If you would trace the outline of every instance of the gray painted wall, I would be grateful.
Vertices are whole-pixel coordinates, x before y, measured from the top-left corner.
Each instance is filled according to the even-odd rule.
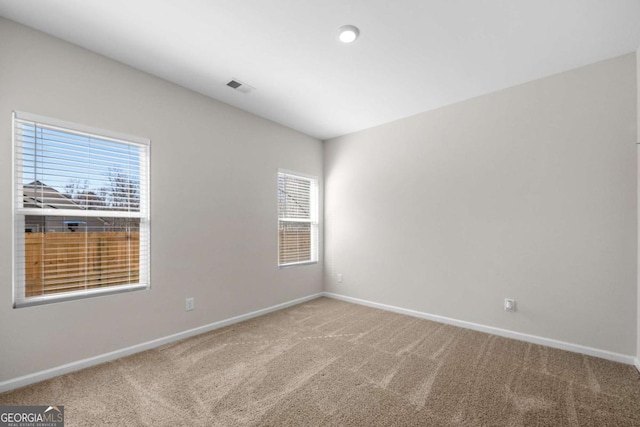
[[[636,265],[636,55],[630,54],[325,142],[325,290],[376,302],[628,355],[636,354],[637,304]],[[502,308],[504,297],[517,299],[517,313],[507,313]],[[337,284],[336,274],[343,273],[343,283]]]
[[[0,381],[127,347],[322,291],[322,264],[286,269],[277,269],[276,169],[280,168],[316,175],[322,183],[322,142],[194,93],[62,41],[0,18],[0,196]],[[12,309],[11,110],[19,110],[151,139],[152,290],[18,309]],[[185,297],[195,296],[196,311],[184,312]]]

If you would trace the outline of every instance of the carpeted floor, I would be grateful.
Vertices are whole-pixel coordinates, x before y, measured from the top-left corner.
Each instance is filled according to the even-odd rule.
[[[640,373],[631,366],[508,339],[325,298],[321,298],[300,305],[202,335],[0,395],[0,405],[35,404],[64,404],[67,426],[117,425],[122,426],[471,426],[640,426]]]

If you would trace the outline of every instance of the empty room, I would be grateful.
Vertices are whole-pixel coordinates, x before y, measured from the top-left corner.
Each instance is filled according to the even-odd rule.
[[[636,0],[397,0],[166,0],[0,0],[0,426],[640,426],[640,296],[638,281],[638,174],[640,50],[640,2]]]

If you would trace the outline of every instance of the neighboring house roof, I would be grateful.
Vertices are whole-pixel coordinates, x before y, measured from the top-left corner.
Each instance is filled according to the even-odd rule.
[[[67,196],[61,193],[55,189],[39,181],[35,181],[31,183],[23,186],[23,202],[25,208],[42,208],[65,209],[75,209],[84,210],[84,208],[76,203]]]

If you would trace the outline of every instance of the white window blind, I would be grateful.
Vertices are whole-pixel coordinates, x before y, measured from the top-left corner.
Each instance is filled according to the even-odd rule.
[[[19,307],[117,292],[148,288],[149,284],[149,140],[127,136],[21,112],[13,112],[14,165],[14,306]]]
[[[278,266],[285,266],[317,262],[318,258],[318,186],[317,179],[281,171],[278,174]]]

